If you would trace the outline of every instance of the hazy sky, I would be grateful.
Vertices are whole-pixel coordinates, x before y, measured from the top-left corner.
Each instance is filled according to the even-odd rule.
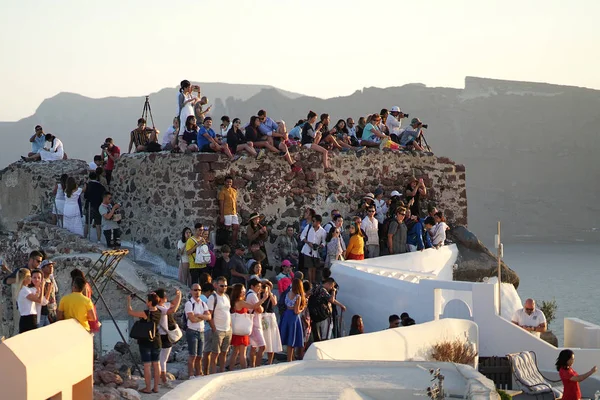
[[[32,114],[41,101],[63,91],[74,92],[93,97],[142,95],[168,87],[175,87],[182,78],[196,81],[268,84],[288,90],[321,97],[345,95],[367,86],[387,87],[419,82],[432,86],[463,87],[466,75],[504,79],[547,82],[600,89],[600,64],[598,56],[600,1],[596,0],[517,0],[398,0],[394,1],[272,0],[169,0],[37,1],[25,0],[0,0],[0,121],[16,120]]]

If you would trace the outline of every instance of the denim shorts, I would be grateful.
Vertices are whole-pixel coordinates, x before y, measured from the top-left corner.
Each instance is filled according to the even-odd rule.
[[[142,363],[158,362],[159,360],[160,353],[161,349],[159,348],[149,347],[143,346],[139,346],[139,349],[141,357]]]
[[[203,339],[202,341],[203,332],[202,332],[187,328],[186,332],[186,336],[188,348],[188,354],[193,357],[198,356],[202,356],[204,346],[203,345]]]

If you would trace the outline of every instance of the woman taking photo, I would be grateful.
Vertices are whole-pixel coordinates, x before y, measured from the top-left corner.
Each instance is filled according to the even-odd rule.
[[[344,242],[341,236],[341,232],[339,228],[333,226],[329,232],[326,239],[327,245],[327,256],[326,256],[324,268],[331,268],[332,262],[339,260],[344,256],[346,247]]]
[[[177,244],[177,257],[179,261],[178,280],[183,284],[189,287],[190,285],[189,259],[186,253],[185,247],[188,239],[192,236],[192,232],[190,228],[185,227],[182,232],[181,238]]]
[[[350,226],[350,239],[346,251],[345,258],[348,260],[364,260],[364,239],[359,222],[352,222]]]
[[[265,351],[267,355],[267,365],[272,365],[273,363],[275,352],[282,352],[282,345],[276,316],[273,309],[277,306],[277,297],[272,292],[273,284],[268,280],[264,280],[262,283],[264,292],[267,299],[263,305],[264,311],[262,316],[263,334],[265,342]]]
[[[304,293],[302,280],[295,278],[292,283],[292,288],[284,298],[286,309],[281,319],[280,326],[280,333],[282,344],[287,346],[287,361],[290,362],[293,360],[294,352],[294,348],[303,348],[304,344],[303,329],[300,314],[306,309],[306,299]]]
[[[166,377],[167,367],[167,361],[171,353],[172,345],[167,332],[174,329],[177,325],[173,316],[179,307],[181,300],[181,292],[177,289],[172,303],[169,303],[166,294],[166,290],[162,288],[158,288],[155,292],[159,299],[157,308],[161,313],[161,318],[160,323],[158,326],[158,332],[161,337],[161,347],[159,359],[160,369],[160,375],[162,384],[165,388],[172,389],[173,387]]]
[[[178,99],[179,121],[186,121],[189,116],[194,116],[194,105],[199,101],[199,97],[198,99],[200,89],[197,88],[197,95],[193,96],[192,92],[196,87],[192,86],[188,80],[183,80],[180,84]]]
[[[145,339],[138,339],[139,350],[142,362],[144,366],[144,375],[145,387],[139,391],[142,393],[148,394],[152,392],[158,393],[159,389],[158,387],[161,373],[159,361],[161,348],[161,336],[157,334],[152,341]],[[147,309],[143,311],[134,311],[131,306],[131,300],[133,295],[127,297],[127,309],[128,315],[138,318],[145,319],[154,323],[155,327],[159,326],[161,321],[162,313],[157,307],[159,303],[159,299],[156,293],[148,294],[146,303]],[[152,379],[151,368],[154,368],[154,386],[151,390]]]
[[[32,279],[30,270],[26,268],[21,268],[17,274],[17,279],[16,286],[19,290],[17,297],[17,306],[20,314],[19,327],[19,334],[37,328],[37,317],[36,304],[41,304],[44,294],[44,290],[43,285],[39,288],[28,286],[32,283]]]
[[[196,124],[196,119],[192,114],[186,118],[185,122],[184,129],[180,131],[179,137],[180,137],[179,143],[180,147],[180,151],[185,153],[198,152],[198,148],[197,141],[199,130],[198,126]]]
[[[564,388],[562,399],[565,400],[577,400],[581,399],[581,393],[579,383],[590,377],[592,375],[597,371],[597,367],[595,366],[586,373],[582,375],[578,375],[576,371],[572,367],[575,358],[572,350],[566,349],[560,352],[555,364]]]
[[[260,222],[264,217],[256,213],[252,213],[249,218],[249,221],[246,234],[249,244],[257,240],[260,244],[260,249],[266,256],[267,254],[264,243],[269,238],[268,230],[267,226],[263,226]],[[269,269],[268,257],[261,261],[265,270]]]
[[[259,313],[263,312],[262,304],[266,301],[266,297],[263,296],[257,304],[251,304],[245,301],[246,290],[243,284],[237,284],[233,285],[232,293],[230,298],[231,304],[231,314],[248,314],[249,309]],[[232,334],[231,345],[233,349],[230,360],[229,370],[233,371],[235,367],[236,361],[239,355],[240,368],[243,369],[247,368],[246,349],[250,342],[249,335],[240,335]],[[234,324],[232,319],[232,328]]]
[[[83,227],[81,215],[81,211],[78,199],[85,190],[85,188],[80,188],[79,189],[74,177],[69,177],[66,182],[64,210],[63,213],[63,227],[73,233],[78,235],[83,236]]]

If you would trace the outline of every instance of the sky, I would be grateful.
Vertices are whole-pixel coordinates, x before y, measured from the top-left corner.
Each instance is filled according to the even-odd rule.
[[[398,0],[394,1],[282,0],[144,0],[65,1],[0,0],[0,121],[13,121],[32,115],[43,100],[62,92],[72,92],[95,98],[114,96],[139,96],[177,85],[183,78],[191,81],[265,84],[300,93],[325,98],[348,95],[365,87],[387,87],[419,82],[427,85],[463,88],[465,76],[552,83],[600,89],[600,59],[598,55],[600,0],[518,0]]]

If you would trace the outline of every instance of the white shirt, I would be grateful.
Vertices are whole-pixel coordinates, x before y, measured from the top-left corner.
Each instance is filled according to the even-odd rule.
[[[355,125],[351,128],[347,126],[348,131],[350,136],[356,137],[356,127]]]
[[[227,136],[227,134],[232,127],[234,125],[230,122],[228,126],[224,129],[221,129],[221,136],[224,138],[228,137]]]
[[[167,335],[168,333],[168,318],[167,313],[171,306],[170,302],[166,302],[161,306],[157,306],[157,310],[161,311],[161,319],[158,328],[159,334],[163,335]],[[188,327],[190,324],[190,322],[188,322]]]
[[[246,298],[246,302],[253,305],[259,302],[259,300],[258,296],[253,290],[249,290],[247,293]],[[261,330],[262,330],[262,325],[261,318],[262,314],[258,313],[254,313],[253,329],[254,331],[254,328]]]
[[[186,318],[188,313],[192,313],[195,315],[201,315],[209,310],[207,304],[200,299],[196,301],[193,297],[187,301],[185,307]],[[199,322],[192,322],[188,317],[187,322],[187,328],[197,331],[202,332],[204,331],[204,320],[200,320]],[[165,319],[164,325],[166,325],[166,314],[162,315]],[[161,320],[161,324],[163,324],[162,319]],[[159,329],[160,332],[160,326]]]
[[[161,145],[164,147],[171,143],[171,141],[174,137],[176,130],[176,128],[175,128],[171,125],[167,130],[163,136]]]
[[[325,245],[327,241],[325,241],[327,234],[323,227],[319,226],[318,230],[316,232],[312,224],[306,226],[303,231],[300,238],[303,242],[305,239],[312,244]],[[301,253],[311,257],[320,257],[318,250],[314,250],[306,242],[302,248]]]
[[[433,245],[435,246],[440,245],[444,245],[444,244],[446,237],[447,224],[443,222],[440,222],[435,225],[430,231],[431,240]]]
[[[383,224],[385,218],[388,211],[388,206],[385,200],[383,199],[377,200],[379,199],[374,199],[374,203],[376,207],[376,212],[375,216],[380,224]]]
[[[37,288],[30,288],[23,286],[18,294],[17,300],[17,304],[19,312],[21,316],[33,315],[37,315],[36,303],[26,298],[30,294],[37,294]]]
[[[393,116],[394,115],[389,114],[385,122],[385,124],[389,131],[390,135],[393,134],[399,136],[400,136],[401,131],[400,133],[401,122]]]
[[[542,311],[536,308],[529,316],[523,307],[515,312],[511,320],[521,326],[525,326],[536,327],[543,323],[546,323],[546,319]],[[529,332],[538,337],[542,336],[540,332]]]
[[[363,219],[361,227],[365,232],[368,238],[367,245],[379,245],[378,228],[378,220],[374,217],[372,222],[368,216]]]
[[[97,168],[97,164],[93,161],[89,163],[89,170],[91,171],[95,171]]]
[[[214,314],[213,313],[212,319],[214,322],[215,327],[217,331],[226,332],[231,330],[231,317],[230,310],[231,306],[229,298],[227,295],[219,295],[215,293],[209,297],[208,302],[208,310],[211,312],[215,309]],[[216,308],[215,307],[215,299],[217,299],[217,303]]]

